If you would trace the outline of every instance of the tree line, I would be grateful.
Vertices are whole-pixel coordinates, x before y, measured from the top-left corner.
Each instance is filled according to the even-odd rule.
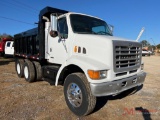
[[[141,43],[142,43],[142,47],[149,47],[147,48],[151,49],[153,48],[155,51],[156,47],[159,49],[160,49],[160,44],[156,45],[152,45],[146,40],[142,40]]]
[[[0,42],[2,38],[13,38],[13,36],[6,33],[2,33],[4,34],[0,34]]]

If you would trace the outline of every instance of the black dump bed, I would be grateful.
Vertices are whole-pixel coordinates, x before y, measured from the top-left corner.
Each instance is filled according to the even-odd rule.
[[[38,27],[21,33],[14,35],[14,41],[15,57],[30,58],[28,59],[44,60],[45,58],[45,20],[42,19],[43,16],[48,17],[49,20],[50,18],[50,14],[55,13],[55,15],[59,15],[67,13],[69,11],[62,10],[55,8],[49,7],[45,7],[45,8],[41,10],[39,16],[39,20]]]
[[[37,36],[38,34],[38,28],[34,28],[32,29],[27,31],[14,35],[14,40],[15,52],[15,56],[19,56],[28,58],[32,57],[30,58],[34,57],[38,57],[39,53],[39,41]]]

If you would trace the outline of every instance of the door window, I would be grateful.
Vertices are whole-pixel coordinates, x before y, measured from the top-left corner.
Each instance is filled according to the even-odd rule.
[[[10,47],[11,42],[7,42],[7,47]]]
[[[58,30],[62,38],[68,38],[68,28],[67,24],[66,17],[62,17],[64,18],[60,18],[58,21]]]

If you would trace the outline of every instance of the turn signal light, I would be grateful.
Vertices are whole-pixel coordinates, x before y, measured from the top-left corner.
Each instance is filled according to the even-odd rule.
[[[98,71],[88,70],[88,74],[91,79],[99,79],[100,77],[100,71]]]
[[[90,78],[94,80],[106,78],[107,76],[107,70],[96,71],[92,70],[88,70],[88,74]]]

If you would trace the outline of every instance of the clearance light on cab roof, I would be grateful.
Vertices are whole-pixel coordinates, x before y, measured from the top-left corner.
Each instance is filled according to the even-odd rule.
[[[96,71],[92,70],[88,70],[88,74],[91,79],[95,80],[102,79],[107,77],[107,70]]]

